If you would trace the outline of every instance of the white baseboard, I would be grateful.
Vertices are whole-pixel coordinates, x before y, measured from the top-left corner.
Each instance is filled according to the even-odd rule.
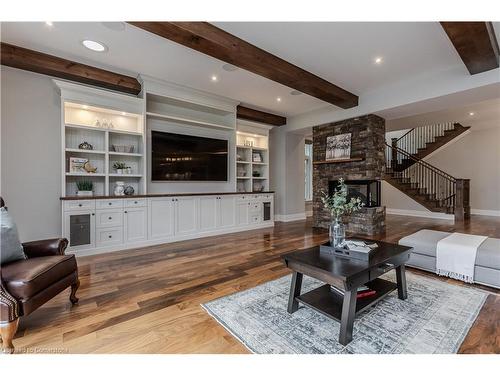
[[[435,212],[428,211],[410,210],[398,209],[386,208],[386,213],[388,214],[408,216],[421,217],[439,219],[454,220],[454,215]]]
[[[475,209],[471,209],[471,214],[477,215],[490,216],[500,216],[500,210],[489,210]]]
[[[275,221],[286,222],[297,221],[306,219],[306,213],[304,211],[303,213],[284,215],[280,215],[276,214],[274,217]]]

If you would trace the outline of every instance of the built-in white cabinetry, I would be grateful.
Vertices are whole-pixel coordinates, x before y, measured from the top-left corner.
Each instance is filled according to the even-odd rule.
[[[146,241],[148,236],[148,228],[147,224],[148,222],[147,207],[133,207],[129,208],[124,208],[124,240],[126,243],[142,241]]]
[[[219,196],[218,199],[217,209],[218,213],[218,228],[230,228],[236,226],[236,198],[233,196]]]
[[[173,198],[151,198],[148,205],[149,211],[149,238],[153,240],[158,239],[166,239],[174,236],[175,229],[174,220],[175,207]]]
[[[218,202],[218,197],[214,196],[199,197],[199,226],[200,232],[205,232],[215,230],[217,226],[218,216],[217,208]]]
[[[105,199],[65,200],[63,204],[63,234],[70,242],[69,250],[83,255],[162,243],[245,230],[273,226],[273,194],[237,194],[174,196],[139,198]]]

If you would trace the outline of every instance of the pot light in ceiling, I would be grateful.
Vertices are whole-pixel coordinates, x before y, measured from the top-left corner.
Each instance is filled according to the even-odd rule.
[[[295,96],[301,95],[303,93],[297,90],[294,90],[290,92],[290,95]]]
[[[100,42],[99,42],[92,40],[87,39],[82,41],[82,45],[91,50],[97,52],[106,52],[108,49],[106,45]]]
[[[282,101],[281,97],[277,97],[276,100],[277,102],[281,102]]]
[[[221,67],[226,71],[232,72],[235,71],[239,69],[238,67],[231,64],[225,64]]]
[[[89,109],[88,108],[88,105],[84,105],[81,107],[85,110]]]
[[[212,75],[211,77],[211,81],[213,82],[217,82],[218,81],[218,77],[216,75]]]
[[[475,112],[469,112],[469,116],[474,116],[475,114]]]
[[[383,58],[381,57],[375,57],[374,59],[374,63],[379,65],[380,64],[383,62]]]
[[[47,26],[52,27],[53,26],[53,22],[51,21],[46,21],[45,23]]]

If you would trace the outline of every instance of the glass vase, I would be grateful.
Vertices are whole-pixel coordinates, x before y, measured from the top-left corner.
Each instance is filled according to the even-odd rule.
[[[330,225],[329,229],[329,233],[330,245],[334,247],[334,248],[338,247],[342,247],[345,240],[345,226],[341,219],[339,218],[335,218],[335,219]]]

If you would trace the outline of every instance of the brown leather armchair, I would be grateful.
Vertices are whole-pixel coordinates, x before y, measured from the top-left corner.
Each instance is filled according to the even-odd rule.
[[[65,250],[68,244],[68,240],[64,238],[35,241],[22,244],[27,259],[15,261],[0,266],[0,332],[3,343],[3,351],[11,353],[15,350],[12,341],[17,329],[20,317],[29,314],[67,288],[71,287],[70,301],[73,305],[77,303],[76,291],[80,285],[76,260],[74,255],[64,255]],[[0,207],[4,207],[4,201],[0,196]]]

